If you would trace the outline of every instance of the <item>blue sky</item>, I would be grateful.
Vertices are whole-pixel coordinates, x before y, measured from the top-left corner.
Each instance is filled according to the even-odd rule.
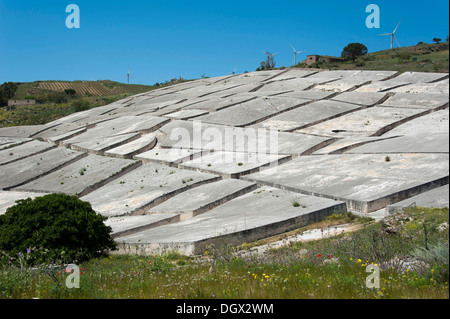
[[[285,0],[274,1],[234,0],[221,1],[211,0],[168,1],[138,0],[122,1],[108,0],[0,0],[0,84],[6,81],[25,82],[40,80],[110,80],[125,82],[128,64],[134,77],[130,83],[152,84],[180,76],[187,79],[200,78],[203,74],[212,77],[230,74],[237,65],[237,72],[254,71],[265,57],[262,51],[279,52],[276,58],[277,66],[291,66],[293,55],[289,42],[298,50],[308,50],[298,56],[298,60],[304,59],[307,54],[339,55],[347,43],[358,42],[365,44],[370,52],[388,49],[390,39],[376,34],[392,32],[398,22],[402,21],[396,34],[401,46],[415,45],[420,41],[431,43],[434,37],[447,38],[449,25],[449,4],[447,0],[416,1],[354,0],[295,1]],[[377,4],[380,9],[380,29],[367,29],[365,22],[368,15],[365,11],[368,4]],[[65,12],[66,6],[73,3],[80,7],[80,29],[67,29],[65,22],[69,13]]]

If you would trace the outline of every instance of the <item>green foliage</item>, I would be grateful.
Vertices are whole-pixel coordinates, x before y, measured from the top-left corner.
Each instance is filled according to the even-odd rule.
[[[65,88],[64,93],[70,96],[74,96],[76,94],[76,90],[74,89],[66,89]]]
[[[68,100],[68,98],[66,94],[62,92],[53,92],[48,94],[47,95],[47,101],[51,103],[58,103],[56,104],[66,103]]]
[[[9,99],[13,98],[17,89],[18,88],[16,84],[12,82],[6,82],[1,85],[0,86],[0,106],[8,105],[7,104]]]
[[[316,61],[316,62],[309,65],[308,64],[308,68],[320,68],[324,66],[325,64],[324,62],[319,60],[320,61]]]
[[[401,52],[397,54],[396,53],[397,60],[398,58],[398,63],[404,63],[402,62],[407,61],[411,60],[411,54],[408,52]]]
[[[341,57],[347,59],[352,59],[353,63],[355,61],[356,57],[361,56],[362,56],[368,53],[368,50],[366,46],[360,43],[350,43],[344,48],[342,52]]]
[[[17,256],[17,254],[26,254],[33,263],[56,261],[74,262],[105,254],[107,250],[116,248],[116,244],[110,237],[111,228],[104,224],[106,218],[96,213],[88,202],[84,202],[76,197],[63,194],[52,194],[41,197],[33,199],[18,200],[15,206],[8,208],[5,214],[0,217],[0,250],[4,256]]]
[[[388,218],[389,230],[396,230],[387,232],[377,223],[371,222],[361,229],[318,240],[300,242],[262,253],[258,253],[245,243],[237,247],[219,239],[208,241],[203,255],[187,257],[175,252],[155,256],[141,255],[131,247],[128,256],[113,255],[92,259],[79,265],[81,278],[80,289],[67,289],[64,285],[67,276],[61,268],[51,270],[47,267],[38,270],[25,267],[27,256],[17,257],[17,263],[0,266],[0,298],[33,298],[104,299],[125,298],[148,299],[228,298],[239,299],[264,299],[276,297],[283,299],[420,299],[448,299],[448,228],[438,227],[444,223],[448,223],[448,209],[426,209],[417,207]],[[380,267],[380,289],[365,288],[367,277],[366,266],[373,263]],[[342,218],[361,221],[361,217],[348,213],[330,215],[326,220],[343,222]],[[428,249],[424,248],[423,224],[425,220],[429,239]],[[312,224],[314,230],[323,224]],[[324,234],[330,231],[323,227]],[[405,265],[402,261],[407,261],[409,265]]]
[[[73,101],[71,104],[74,108],[76,112],[79,112],[87,110],[90,108],[90,103],[88,101],[82,100],[81,99],[79,100]]]

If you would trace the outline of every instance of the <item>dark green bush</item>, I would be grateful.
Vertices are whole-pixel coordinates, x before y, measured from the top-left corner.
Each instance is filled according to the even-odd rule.
[[[76,100],[71,104],[75,109],[76,112],[79,112],[87,110],[90,108],[90,103],[87,101],[83,100],[79,99],[81,100]]]
[[[17,201],[15,206],[8,208],[5,214],[0,217],[0,250],[3,254],[0,259],[10,258],[20,253],[25,254],[32,263],[53,262],[59,261],[66,262],[78,262],[94,257],[104,255],[107,251],[116,249],[116,244],[110,236],[111,228],[103,223],[107,218],[95,212],[88,202],[84,202],[76,197],[63,194],[50,194],[42,197],[38,197],[33,200],[29,198]]]
[[[65,89],[64,92],[65,94],[71,96],[75,96],[76,92],[76,90],[72,89]]]

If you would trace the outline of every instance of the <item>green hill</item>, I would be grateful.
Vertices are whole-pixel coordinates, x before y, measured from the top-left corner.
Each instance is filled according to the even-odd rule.
[[[414,72],[430,72],[449,73],[449,42],[434,44],[421,43],[417,45],[413,46],[397,48],[369,53],[359,58],[354,62],[350,61],[327,63],[320,61],[307,67],[310,68],[315,68],[337,70],[385,70],[405,72],[407,71]],[[298,64],[297,67],[306,67],[304,64]]]

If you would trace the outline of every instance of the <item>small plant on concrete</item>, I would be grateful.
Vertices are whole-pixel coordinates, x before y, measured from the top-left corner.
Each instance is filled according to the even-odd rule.
[[[386,162],[390,162],[391,160],[392,159],[388,156],[386,156],[385,159]]]
[[[293,207],[300,207],[304,208],[307,206],[300,203],[296,200],[294,200],[291,202]]]

